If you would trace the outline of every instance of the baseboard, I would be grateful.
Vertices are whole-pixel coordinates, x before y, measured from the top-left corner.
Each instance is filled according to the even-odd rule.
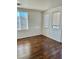
[[[49,36],[42,34],[42,35],[54,40],[60,43],[61,45],[62,43],[62,42],[55,39]]]
[[[38,34],[40,35],[35,35],[27,37],[19,38],[17,39],[23,39],[32,37],[43,36],[44,36],[53,40],[58,42],[58,43],[62,44],[63,43],[52,38],[42,34]]]
[[[44,35],[40,34],[39,35],[35,35],[26,37],[16,38],[19,39],[23,39],[31,37],[42,36]]]

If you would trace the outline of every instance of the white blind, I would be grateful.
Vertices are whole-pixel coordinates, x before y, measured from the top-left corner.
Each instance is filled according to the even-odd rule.
[[[55,12],[57,13],[53,13],[53,25],[59,25],[60,23],[60,12]]]
[[[28,12],[22,11],[17,11],[17,30],[27,30],[28,28]]]

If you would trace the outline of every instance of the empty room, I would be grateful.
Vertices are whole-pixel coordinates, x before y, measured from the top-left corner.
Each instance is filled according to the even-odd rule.
[[[62,0],[17,0],[17,59],[62,59]]]

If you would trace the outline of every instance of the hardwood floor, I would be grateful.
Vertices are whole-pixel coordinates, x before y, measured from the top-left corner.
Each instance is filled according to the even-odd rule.
[[[58,42],[54,40],[49,38],[42,35],[37,35],[39,36],[35,36],[26,38],[18,39],[17,42],[17,59],[62,59],[61,57],[62,53],[61,55],[62,44],[61,44]]]

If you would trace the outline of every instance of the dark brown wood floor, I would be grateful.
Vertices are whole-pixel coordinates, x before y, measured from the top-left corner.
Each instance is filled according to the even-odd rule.
[[[54,40],[49,38],[42,35],[37,35],[39,36],[35,36],[26,38],[18,39],[17,42],[17,59],[62,59],[61,56],[61,51],[62,47],[60,43]]]

